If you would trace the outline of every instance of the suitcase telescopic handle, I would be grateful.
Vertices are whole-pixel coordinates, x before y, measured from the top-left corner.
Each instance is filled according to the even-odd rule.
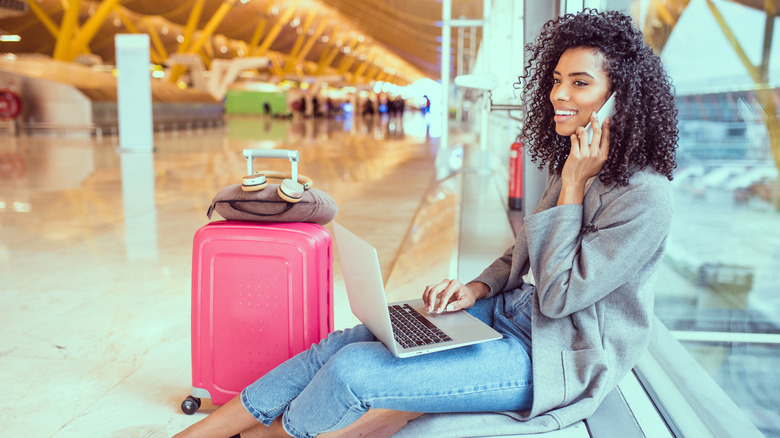
[[[298,165],[299,155],[297,150],[271,149],[244,149],[243,154],[247,161],[247,175],[253,175],[253,160],[256,158],[265,158],[288,159],[291,163],[291,179],[294,181],[298,181]]]

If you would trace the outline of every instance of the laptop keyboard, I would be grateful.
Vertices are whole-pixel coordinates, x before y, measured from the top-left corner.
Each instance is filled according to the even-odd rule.
[[[402,305],[394,305],[388,306],[395,340],[405,348],[435,344],[452,340],[451,338],[418,312],[406,303]]]

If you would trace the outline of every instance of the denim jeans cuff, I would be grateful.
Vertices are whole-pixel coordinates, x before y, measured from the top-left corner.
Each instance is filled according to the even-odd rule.
[[[248,412],[260,422],[268,427],[278,415],[268,415],[255,408],[250,401],[246,393],[246,388],[240,392],[240,399],[243,406]]]
[[[294,438],[313,438],[317,435],[309,435],[299,432],[288,422],[287,418],[283,416],[282,420],[282,424],[283,428],[287,434]]]

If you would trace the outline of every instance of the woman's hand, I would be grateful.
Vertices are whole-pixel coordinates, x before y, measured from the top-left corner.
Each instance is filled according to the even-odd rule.
[[[584,197],[585,185],[588,179],[597,175],[606,161],[609,153],[609,139],[610,119],[606,117],[602,128],[594,111],[591,117],[591,126],[593,126],[593,136],[591,144],[587,144],[588,136],[584,127],[577,128],[576,133],[571,136],[571,150],[562,170],[562,189],[557,205],[570,204],[581,204]]]
[[[470,308],[475,303],[477,299],[484,297],[489,291],[488,286],[483,283],[476,282],[465,285],[456,280],[444,280],[437,284],[427,286],[422,296],[423,301],[427,311],[432,312],[452,311]],[[440,300],[437,305],[436,299]]]

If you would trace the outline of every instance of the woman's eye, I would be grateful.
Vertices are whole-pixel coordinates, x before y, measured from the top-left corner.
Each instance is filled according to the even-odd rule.
[[[560,79],[554,78],[553,79],[553,84],[559,84],[561,82]]]
[[[583,81],[576,81],[573,83],[577,86],[586,86],[589,84]]]

